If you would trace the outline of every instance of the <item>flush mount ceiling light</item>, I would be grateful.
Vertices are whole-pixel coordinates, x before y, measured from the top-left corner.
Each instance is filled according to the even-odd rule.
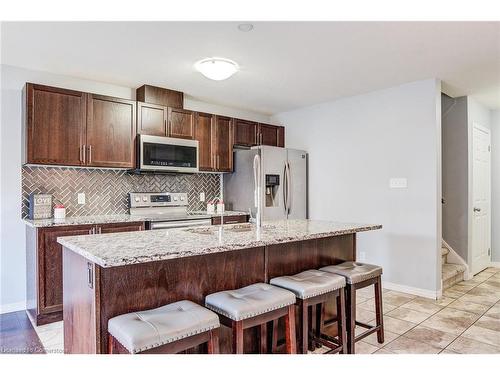
[[[237,63],[231,60],[223,58],[213,57],[212,58],[208,58],[198,61],[195,65],[195,69],[197,70],[206,77],[210,79],[219,81],[227,79],[239,70],[239,67]]]

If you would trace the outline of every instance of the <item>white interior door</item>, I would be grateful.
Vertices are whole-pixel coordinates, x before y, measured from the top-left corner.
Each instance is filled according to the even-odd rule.
[[[490,134],[489,130],[474,123],[473,130],[473,168],[472,214],[472,254],[471,263],[472,273],[475,274],[488,267],[491,260],[490,250],[491,244],[491,173]]]

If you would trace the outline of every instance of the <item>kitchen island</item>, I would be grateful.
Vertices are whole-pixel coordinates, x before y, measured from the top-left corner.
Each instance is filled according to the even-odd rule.
[[[204,305],[204,296],[222,290],[234,289],[258,282],[267,282],[274,277],[294,274],[305,270],[356,259],[356,233],[370,230],[381,229],[381,225],[365,225],[306,220],[266,221],[260,229],[252,224],[245,224],[106,234],[90,236],[79,236],[58,238],[58,242],[63,246],[63,297],[64,347],[66,353],[107,353],[107,322],[112,317],[129,312],[154,308],[166,304],[185,299]],[[230,328],[221,328],[221,353],[230,352]],[[251,352],[255,350],[256,334],[250,329],[245,340],[245,351]]]

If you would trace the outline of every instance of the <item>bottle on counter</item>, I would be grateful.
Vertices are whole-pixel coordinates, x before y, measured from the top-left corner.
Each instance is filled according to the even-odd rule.
[[[217,213],[220,214],[224,213],[225,208],[224,201],[220,199],[219,201],[218,199],[217,206]]]
[[[65,219],[66,213],[66,208],[61,204],[57,204],[54,208],[54,219]]]

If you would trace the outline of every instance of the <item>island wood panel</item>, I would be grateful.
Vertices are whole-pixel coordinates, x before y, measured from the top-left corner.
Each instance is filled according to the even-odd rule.
[[[296,273],[304,270],[338,263],[355,258],[355,234],[319,239],[293,242],[247,249],[136,264],[107,268],[96,266],[94,278],[95,288],[95,301],[82,302],[72,296],[68,299],[64,298],[65,324],[65,353],[81,353],[82,348],[88,350],[91,346],[86,347],[70,335],[66,336],[66,328],[73,331],[72,335],[78,336],[77,332],[87,332],[89,321],[94,321],[95,340],[98,345],[93,353],[107,353],[107,321],[113,317],[126,313],[154,308],[185,299],[204,305],[205,296],[218,291],[234,289],[259,282],[265,282],[273,277]],[[70,295],[78,295],[83,292],[84,299],[88,297],[88,279],[75,277],[73,283],[66,285],[66,273],[87,272],[86,269],[76,269],[65,260],[65,276],[64,293]],[[258,337],[256,328],[245,331],[245,352],[258,352]],[[231,353],[231,330],[226,327],[221,327],[220,344],[222,353]],[[95,310],[82,308],[81,303],[95,304]],[[68,325],[66,321],[66,311],[69,307],[69,318],[73,318]],[[76,314],[88,314],[78,320],[74,318]],[[66,305],[71,303],[76,304],[76,309]],[[86,262],[83,257],[76,255]],[[72,251],[65,249],[65,253]]]
[[[63,269],[71,271],[63,273],[63,288],[64,352],[77,354],[82,353],[100,353],[100,338],[97,334],[100,328],[99,315],[99,300],[98,295],[99,291],[95,286],[99,284],[99,268],[83,257],[66,248],[63,248]]]

